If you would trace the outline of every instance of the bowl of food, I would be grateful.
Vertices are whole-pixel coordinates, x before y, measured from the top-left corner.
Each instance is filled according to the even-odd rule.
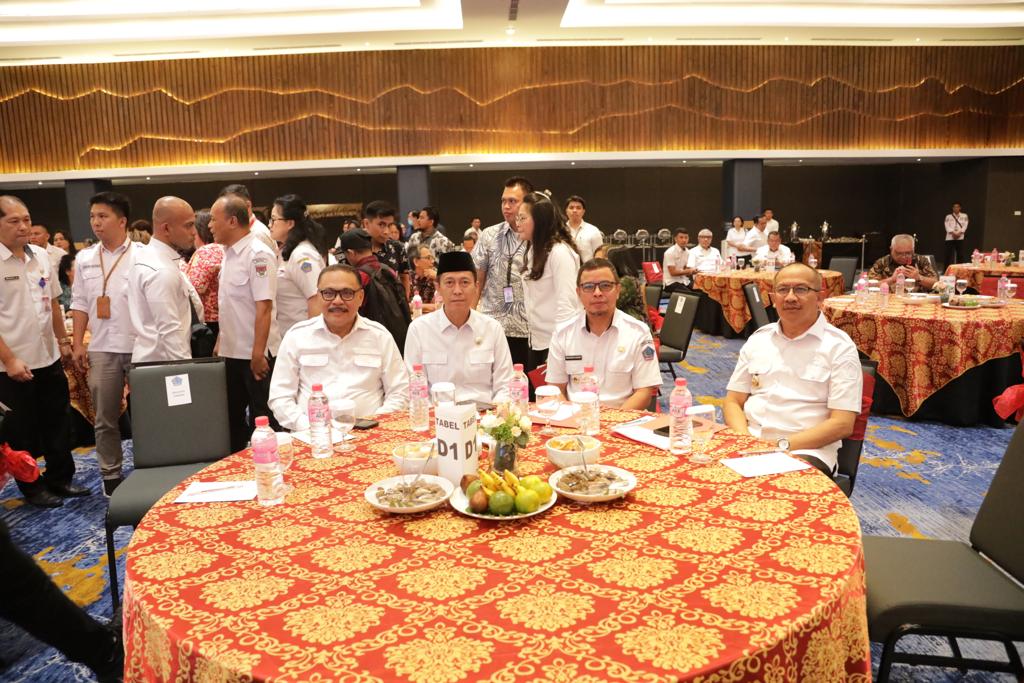
[[[415,474],[436,475],[438,471],[438,462],[436,457],[432,458],[427,462],[434,447],[433,441],[422,441],[420,442],[406,442],[394,447],[392,454],[393,461],[402,474]]]
[[[636,486],[637,480],[633,474],[624,469],[605,465],[593,465],[585,468],[581,466],[568,467],[552,474],[549,478],[549,484],[558,494],[579,502],[591,503],[608,501],[623,497]]]
[[[369,486],[364,493],[365,500],[374,507],[385,512],[401,514],[406,514],[427,511],[443,505],[451,496],[456,488],[448,480],[437,476],[408,474],[386,479]]]
[[[581,457],[581,453],[587,464],[594,464],[600,461],[601,442],[593,437],[580,434],[569,434],[556,436],[548,440],[545,445],[546,450],[549,461],[560,469],[577,465],[582,465],[584,461]]]

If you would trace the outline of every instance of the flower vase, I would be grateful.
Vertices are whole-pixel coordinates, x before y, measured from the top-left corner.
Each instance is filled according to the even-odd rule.
[[[517,474],[517,449],[515,445],[511,444],[497,444],[492,459],[492,470],[499,473],[510,470],[513,474]]]

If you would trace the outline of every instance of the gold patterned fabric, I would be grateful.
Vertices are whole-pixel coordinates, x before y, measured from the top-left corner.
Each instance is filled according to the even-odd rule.
[[[1024,334],[1024,306],[1012,303],[1003,308],[949,309],[937,304],[906,304],[893,297],[885,310],[856,305],[851,298],[827,299],[823,304],[823,313],[832,324],[848,334],[861,352],[879,363],[877,372],[891,386],[899,401],[903,415],[912,416],[927,398],[967,371],[988,361],[1018,353]]]
[[[969,286],[980,291],[983,280],[987,277],[999,278],[1004,274],[1012,278],[1019,278],[1024,277],[1024,266],[1017,265],[1013,266],[1008,266],[993,264],[984,264],[976,267],[971,264],[953,264],[947,267],[945,274],[953,276],[958,279],[963,279],[968,281]]]
[[[724,317],[732,329],[738,333],[742,331],[751,318],[750,312],[742,288],[747,283],[756,281],[763,301],[769,305],[775,272],[756,272],[752,269],[721,273],[697,273],[694,278],[695,288],[705,291],[709,297],[719,303],[722,307]],[[827,296],[841,295],[844,290],[843,275],[837,271],[818,270],[822,277],[822,286]]]
[[[393,445],[415,438],[404,415],[383,416],[379,428],[359,434],[356,453],[317,461],[301,448],[286,479],[295,487],[283,505],[263,509],[258,503],[173,504],[187,481],[164,497],[143,519],[128,548],[125,591],[126,681],[410,681],[417,683],[548,681],[871,681],[859,521],[845,496],[815,469],[747,480],[718,463],[697,465],[604,432],[602,460],[634,471],[639,486],[623,500],[586,506],[561,499],[546,513],[521,521],[483,521],[464,516],[448,507],[411,516],[379,513],[362,499],[371,482],[396,474],[388,453]],[[209,467],[193,479],[207,481],[252,479],[251,455],[244,451]],[[522,469],[546,477],[553,471],[540,438],[521,451]],[[716,459],[762,443],[725,431],[716,436],[711,448]],[[607,410],[601,416],[605,426],[637,417],[635,412]]]

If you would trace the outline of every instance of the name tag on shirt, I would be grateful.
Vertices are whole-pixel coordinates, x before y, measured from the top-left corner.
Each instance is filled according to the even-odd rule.
[[[108,296],[102,295],[97,297],[96,302],[96,317],[99,319],[110,319],[111,315],[110,302],[110,297]]]
[[[575,361],[582,361],[583,359],[582,355],[578,354],[576,355],[567,355],[565,356],[565,360],[566,362]]]
[[[3,279],[6,281],[15,281],[20,279],[20,276],[16,275],[12,275],[14,276],[7,276]]]
[[[511,285],[503,288],[504,303],[509,304],[514,303],[514,291]]]
[[[328,361],[328,356],[325,354],[310,354],[301,356],[299,360],[300,364],[304,366],[319,367],[326,366]]]

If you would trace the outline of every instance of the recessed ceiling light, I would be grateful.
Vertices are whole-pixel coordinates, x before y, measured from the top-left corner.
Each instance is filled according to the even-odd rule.
[[[259,172],[254,172],[253,174],[254,176],[258,176],[259,174]]]
[[[357,168],[356,170],[357,172],[361,172],[361,168]]]
[[[798,161],[799,163],[803,163],[803,159],[799,159]]]
[[[364,47],[369,47],[370,45],[370,43],[368,42],[364,42]]]
[[[36,183],[40,186],[43,185],[43,181],[39,181]]]
[[[570,162],[571,167],[572,166],[575,166],[575,162],[573,161],[574,162]]]
[[[921,39],[918,37],[919,38],[915,38],[915,42],[920,42]]]
[[[469,167],[472,168],[475,166],[475,165],[471,163],[470,165],[469,163]]]
[[[151,178],[152,177],[148,176],[146,178],[147,181],[151,180]]]
[[[917,162],[921,162],[922,160],[921,158],[917,158],[916,160]]]
[[[784,39],[784,41],[789,41],[789,37],[787,36],[785,36]]]
[[[687,160],[683,160],[682,163],[682,164],[686,164],[687,162]]]
[[[647,42],[652,43],[654,39],[652,38],[654,37],[648,37],[647,40]]]
[[[510,36],[515,35],[516,31],[515,27],[510,25],[505,29],[505,31],[506,35]]]

